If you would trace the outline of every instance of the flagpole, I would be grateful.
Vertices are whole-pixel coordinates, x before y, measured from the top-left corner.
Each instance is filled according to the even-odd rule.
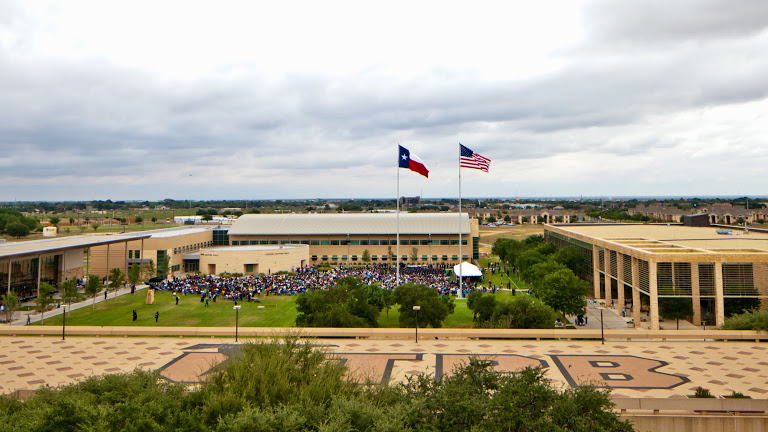
[[[460,143],[459,167],[458,171],[459,195],[459,222],[458,226],[459,236],[459,281],[458,298],[463,298],[463,283],[462,276],[463,278],[462,261],[463,260],[462,253],[462,231],[461,227],[462,219],[461,184],[461,145]]]
[[[396,260],[396,283],[395,287],[399,286],[399,279],[400,275],[399,260],[400,259],[399,248],[400,243],[399,238],[399,226],[400,206],[399,199],[400,195],[399,190],[399,180],[400,176],[399,159],[400,155],[398,151],[398,157],[397,180],[397,195],[396,199],[397,203],[396,209],[396,222],[397,227],[396,230],[396,243],[397,241],[396,250],[397,255]]]

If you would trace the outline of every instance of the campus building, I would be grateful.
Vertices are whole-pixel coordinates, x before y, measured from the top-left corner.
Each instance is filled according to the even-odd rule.
[[[299,244],[309,246],[309,264],[358,265],[396,262],[398,250],[398,224],[400,261],[411,265],[454,265],[460,262],[479,258],[479,232],[477,220],[471,218],[465,213],[399,213],[344,213],[330,214],[250,214],[241,216],[231,227],[228,233],[232,246],[258,245],[282,245]]]
[[[703,322],[720,326],[724,323],[726,302],[745,299],[760,299],[765,309],[768,296],[768,232],[763,231],[671,225],[627,224],[595,224],[591,225],[549,225],[545,227],[545,239],[560,247],[575,246],[584,253],[588,266],[583,276],[592,283],[593,294],[596,299],[604,299],[607,305],[614,303],[619,310],[627,305],[636,326],[648,326],[655,331],[660,328],[659,299],[679,297],[690,298],[693,306],[693,323],[698,325]]]
[[[128,234],[86,235],[31,241],[7,243],[0,245],[0,294],[13,291],[23,299],[29,299],[37,296],[40,282],[45,282],[55,286],[66,280],[82,278],[90,269],[89,250],[101,247],[105,248],[121,249],[129,243],[141,245],[144,240],[151,236],[147,233]]]

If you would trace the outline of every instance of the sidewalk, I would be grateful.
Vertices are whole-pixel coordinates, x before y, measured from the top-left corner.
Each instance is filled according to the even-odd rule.
[[[47,318],[61,315],[65,309],[73,310],[91,306],[94,302],[94,300],[89,298],[80,302],[69,305],[62,304],[60,308],[55,307],[45,312],[44,317]],[[30,323],[35,323],[41,321],[42,317],[40,313],[36,311],[18,311],[14,313],[14,320],[9,324],[0,324],[1,325],[26,325],[27,316],[30,316]],[[114,300],[115,296],[120,296],[130,294],[131,290],[129,286],[128,288],[120,288],[116,293],[108,293],[108,300]],[[95,296],[95,304],[105,301],[103,291]],[[148,285],[136,285],[136,293],[140,290],[148,288]],[[23,305],[34,305],[34,302],[28,302]],[[54,304],[58,304],[57,300]]]

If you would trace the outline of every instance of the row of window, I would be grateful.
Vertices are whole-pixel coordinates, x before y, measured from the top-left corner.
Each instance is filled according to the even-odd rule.
[[[141,255],[140,250],[128,250],[128,259],[140,259],[141,257]]]
[[[361,246],[397,245],[397,240],[389,240],[385,239],[383,240],[278,240],[233,240],[231,245],[260,245],[297,244],[319,246],[338,246],[347,245],[356,246],[363,245]],[[405,246],[440,246],[459,245],[459,239],[447,240],[449,239],[435,240],[430,240],[400,240],[400,245]],[[465,239],[462,239],[462,245],[466,246],[469,242]]]
[[[213,245],[213,241],[205,241],[207,242],[202,242],[189,245],[183,246],[176,248],[174,248],[173,253],[175,254],[184,253],[195,250],[198,250],[204,247],[208,247]]]
[[[381,255],[380,257],[377,255],[371,255],[370,257],[372,261],[380,260],[385,261],[389,259],[395,260],[396,256]],[[402,255],[401,261],[418,261],[418,259],[412,259],[413,257],[406,255]],[[331,261],[337,261],[339,258],[338,254],[330,256]],[[421,255],[421,261],[429,261],[430,259],[427,255]],[[329,261],[329,256],[327,255],[323,255],[319,258],[324,261]],[[351,261],[358,261],[358,255],[351,255]],[[341,261],[347,261],[348,255],[341,255]],[[432,255],[430,260],[437,261],[438,259],[438,255]],[[441,260],[448,261],[448,255],[441,255]],[[311,258],[314,262],[318,260],[318,255],[312,255]],[[458,260],[458,255],[452,255],[451,260]],[[468,260],[468,255],[462,255],[464,260]]]

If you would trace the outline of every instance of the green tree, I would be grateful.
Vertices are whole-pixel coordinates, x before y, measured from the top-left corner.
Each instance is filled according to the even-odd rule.
[[[377,292],[382,291],[377,286],[370,287],[357,278],[351,277],[346,277],[338,280],[336,284],[328,290],[311,290],[298,296],[296,300],[296,306],[298,313],[296,320],[297,326],[306,327],[377,327],[380,308],[377,304],[371,303],[379,303]]]
[[[117,299],[117,293],[119,289],[123,287],[125,279],[125,273],[121,269],[117,268],[110,269],[109,276],[108,291],[115,293],[115,302]]]
[[[2,302],[5,306],[4,317],[4,321],[10,323],[13,318],[14,312],[18,310],[21,305],[18,296],[15,292],[9,292],[2,297]]]
[[[371,258],[370,251],[369,253],[368,249],[365,249],[362,254],[362,261],[366,263],[370,262]]]
[[[494,312],[490,320],[483,325],[484,327],[497,328],[542,329],[546,329],[553,328],[556,318],[556,313],[550,306],[530,296],[520,295],[509,301],[503,301],[497,302]]]
[[[399,286],[395,289],[394,296],[395,302],[400,305],[399,310],[399,321],[400,327],[414,327],[416,323],[416,311],[413,310],[413,306],[420,306],[418,318],[419,326],[422,327],[432,326],[434,328],[440,328],[449,314],[453,313],[455,306],[453,299],[449,296],[440,296],[435,289],[419,284],[408,283]]]
[[[589,288],[588,283],[580,279],[569,269],[562,269],[551,274],[545,277],[536,292],[544,302],[556,310],[564,314],[579,315],[586,304],[584,298],[589,292]]]
[[[55,216],[53,216],[49,218],[49,223],[53,226],[57,226],[60,222],[60,218]]]
[[[95,222],[92,225],[91,223],[91,227],[94,231],[94,232],[98,230],[98,229],[101,225],[99,223]]]
[[[412,248],[410,259],[411,257],[411,261],[415,261],[414,262],[418,260],[418,248],[414,247],[415,248]]]
[[[29,235],[30,231],[28,226],[18,221],[14,221],[6,225],[5,230],[8,235],[19,238]]]
[[[101,279],[98,275],[90,274],[88,276],[85,288],[85,295],[89,298],[93,299],[92,305],[92,309],[95,309],[95,298],[102,289],[102,283]]]
[[[141,277],[141,265],[139,264],[133,264],[130,268],[127,277],[128,283],[134,286],[138,283]]]
[[[141,216],[137,216],[135,217],[135,221],[138,225],[139,224],[143,223],[143,218]]]
[[[475,298],[471,305],[468,300],[467,307],[473,311],[474,317],[476,322],[475,326],[478,327],[482,323],[489,321],[492,317],[496,306],[496,297],[491,294],[483,294],[478,291],[473,291],[470,295],[477,293],[480,293],[480,296],[475,296]]]
[[[659,314],[666,319],[676,319],[677,328],[679,331],[679,320],[687,318],[693,314],[692,298],[684,298],[680,297],[678,298],[659,298],[658,302],[659,310]]]
[[[41,326],[44,321],[44,313],[50,306],[54,301],[52,294],[54,290],[53,286],[45,282],[41,282],[39,288],[38,292],[38,296],[35,301],[36,306],[35,309],[41,313]]]
[[[755,309],[751,309],[739,314],[735,314],[726,319],[723,326],[723,330],[747,330],[768,331],[768,311],[763,311]]]
[[[70,306],[69,311],[70,316],[71,314],[71,304],[82,300],[86,297],[78,291],[78,288],[74,280],[65,280],[61,285],[63,291],[61,301]]]
[[[211,221],[213,220],[213,216],[211,214],[207,213],[203,215],[202,216],[202,220],[205,221]]]
[[[153,277],[157,275],[157,270],[153,260],[149,259],[142,267],[142,271],[143,277],[147,279]]]

